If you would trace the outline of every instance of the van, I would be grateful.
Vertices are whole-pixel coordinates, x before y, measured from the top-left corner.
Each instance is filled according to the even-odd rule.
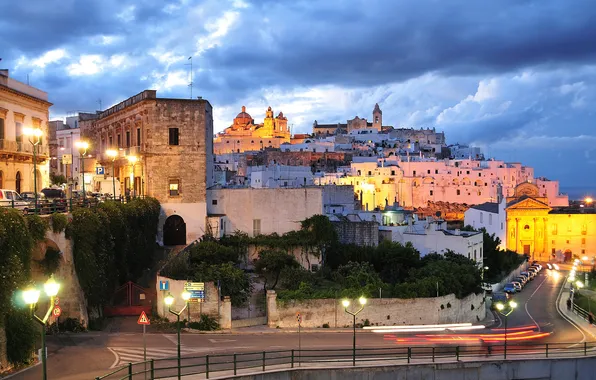
[[[30,203],[22,199],[16,191],[12,190],[4,189],[0,189],[0,207],[13,207],[21,210],[26,211],[30,208]]]

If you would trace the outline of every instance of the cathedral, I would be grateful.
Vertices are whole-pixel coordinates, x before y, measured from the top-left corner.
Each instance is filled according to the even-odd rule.
[[[281,111],[276,117],[271,107],[268,107],[265,117],[262,124],[256,124],[251,115],[246,112],[246,107],[244,105],[241,111],[234,119],[232,125],[216,135],[214,139],[214,154],[237,153],[262,150],[267,147],[279,148],[281,144],[290,142],[290,132],[287,119]]]

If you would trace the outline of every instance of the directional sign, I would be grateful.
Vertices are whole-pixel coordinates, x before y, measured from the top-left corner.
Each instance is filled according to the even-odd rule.
[[[62,163],[65,165],[71,165],[72,163],[72,155],[70,154],[63,154],[62,157]]]
[[[145,312],[143,310],[139,318],[137,323],[140,325],[150,325],[150,321],[147,316]]]
[[[60,306],[56,306],[53,310],[53,314],[55,317],[59,317],[61,314],[61,310]]]
[[[205,290],[204,283],[200,282],[186,282],[184,289],[190,293],[190,297],[189,302],[204,302],[205,298]]]
[[[100,166],[96,167],[96,174],[99,175],[104,175],[105,173],[105,168]]]

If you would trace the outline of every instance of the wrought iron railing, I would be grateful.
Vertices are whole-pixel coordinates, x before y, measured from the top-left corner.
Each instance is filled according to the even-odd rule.
[[[477,345],[442,346],[428,347],[417,346],[411,347],[357,348],[355,352],[351,349],[319,349],[285,350],[194,356],[182,356],[179,368],[177,364],[177,357],[150,360],[124,365],[103,376],[98,377],[94,380],[119,380],[176,378],[180,369],[181,376],[202,375],[207,379],[211,377],[228,377],[249,373],[289,369],[301,367],[306,368],[322,368],[339,365],[364,367],[379,364],[391,365],[408,364],[441,363],[482,360],[502,360],[506,357],[535,359],[542,358],[557,358],[591,356],[596,356],[596,342],[585,342],[581,343],[544,343]]]

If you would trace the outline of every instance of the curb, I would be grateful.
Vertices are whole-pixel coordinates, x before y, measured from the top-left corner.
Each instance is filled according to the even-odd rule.
[[[251,331],[233,330],[235,329],[227,330],[205,331],[192,330],[188,329],[183,329],[184,332],[192,334],[213,335],[253,335],[276,334],[298,333],[298,329],[291,329],[271,328],[268,330]],[[349,328],[339,330],[337,329],[329,329],[322,328],[318,329],[301,329],[300,332],[301,334],[322,333],[348,333],[352,334],[353,330]],[[362,332],[367,330],[357,329],[357,332],[360,331]]]

